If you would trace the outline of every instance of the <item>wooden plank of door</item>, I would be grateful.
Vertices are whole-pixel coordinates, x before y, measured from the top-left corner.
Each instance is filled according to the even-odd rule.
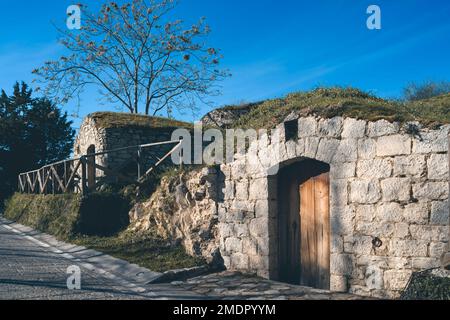
[[[287,187],[284,180],[280,176],[281,181],[279,183],[278,197],[279,199],[278,207],[279,211],[279,220],[278,224],[279,240],[278,246],[279,254],[279,280],[288,282],[288,266],[288,240],[287,226],[288,212],[287,213],[288,206],[288,199],[286,196],[287,192],[286,191]]]
[[[324,289],[329,289],[330,285],[330,228],[329,205],[329,173],[325,173],[314,178],[315,182],[315,227],[317,246],[317,288]]]
[[[289,209],[287,225],[287,240],[289,244],[288,258],[289,264],[290,278],[292,283],[296,284],[300,284],[300,261],[301,259],[300,254],[301,250],[300,245],[300,225],[299,206],[300,206],[298,190],[298,182],[294,179],[292,179],[289,184],[288,194],[289,198]]]
[[[314,179],[310,179],[301,184],[300,189],[300,210],[301,232],[300,230],[301,238],[301,254],[300,252],[301,260],[301,284],[307,286],[314,286],[314,266],[316,262],[315,254],[316,256],[316,245],[314,219],[315,206],[314,195]]]

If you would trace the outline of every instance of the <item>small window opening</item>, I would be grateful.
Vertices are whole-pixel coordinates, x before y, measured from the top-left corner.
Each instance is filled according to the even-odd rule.
[[[293,121],[289,121],[285,122],[285,134],[286,142],[289,141],[298,141],[298,121],[296,120],[291,120]]]

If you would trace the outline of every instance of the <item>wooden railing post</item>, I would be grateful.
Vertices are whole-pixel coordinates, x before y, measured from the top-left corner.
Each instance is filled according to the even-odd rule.
[[[81,191],[83,195],[87,195],[88,191],[87,180],[87,162],[85,157],[84,156],[80,159],[81,163],[81,172],[82,170],[81,179]]]
[[[142,174],[141,171],[141,162],[142,150],[141,146],[139,146],[137,152],[137,179],[140,180]]]

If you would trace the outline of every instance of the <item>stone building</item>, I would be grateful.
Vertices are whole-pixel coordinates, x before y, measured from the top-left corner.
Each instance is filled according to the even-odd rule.
[[[381,297],[397,297],[414,271],[439,267],[441,257],[449,240],[449,176],[448,139],[450,124],[429,130],[418,123],[399,124],[382,120],[374,122],[338,117],[327,119],[316,117],[292,118],[277,127],[279,135],[262,134],[249,147],[245,154],[237,154],[231,163],[222,164],[215,174],[208,173],[208,179],[217,191],[211,199],[200,199],[208,204],[208,219],[217,224],[215,229],[207,222],[208,230],[217,229],[212,238],[203,238],[215,243],[227,269],[255,273],[266,278],[338,291]],[[93,144],[97,151],[147,142],[169,140],[173,127],[144,129],[127,125],[106,127],[92,116],[86,119],[80,131],[75,148],[75,154],[84,154]],[[141,209],[136,219],[149,219],[147,215]],[[116,160],[103,157],[103,162],[113,165]],[[123,154],[118,162],[123,161],[127,155]],[[204,245],[209,249],[213,250],[216,246]]]
[[[224,201],[218,204],[220,248],[226,267],[230,269],[255,272],[263,277],[339,291],[382,297],[396,297],[405,286],[414,271],[438,267],[449,238],[449,212],[448,125],[435,130],[423,128],[418,123],[403,125],[382,120],[374,122],[338,117],[330,119],[306,117],[279,125],[280,141],[272,141],[266,136],[257,142],[259,159],[280,167],[276,174],[270,173],[267,165],[259,166],[249,159],[249,154],[238,156],[234,162],[220,167],[225,177],[223,191]],[[293,127],[296,133],[293,139],[286,139],[286,128],[291,132]]]
[[[85,118],[81,126],[74,145],[74,157],[77,158],[84,155],[92,154],[146,144],[170,141],[173,131],[181,127],[189,128],[190,124],[165,118],[160,118],[129,114],[102,112],[98,112],[89,115]],[[136,173],[137,150],[124,149],[119,151],[106,154],[102,154],[95,157],[96,164],[109,169],[125,172],[130,171]],[[168,145],[145,149],[141,151],[142,158],[141,160],[143,169],[156,162],[164,153],[169,151],[174,146]],[[100,177],[105,175],[104,171],[98,169],[95,174]]]

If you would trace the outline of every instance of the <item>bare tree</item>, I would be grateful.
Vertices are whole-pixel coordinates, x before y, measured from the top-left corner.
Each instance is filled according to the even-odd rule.
[[[113,2],[103,5],[99,13],[95,14],[89,12],[86,6],[82,5],[82,29],[77,31],[59,30],[62,35],[61,43],[71,52],[70,56],[62,56],[59,60],[46,62],[45,65],[33,71],[38,77],[37,81],[45,84],[45,94],[64,103],[88,85],[99,86],[102,97],[111,103],[119,103],[133,113],[143,112],[154,115],[164,110],[170,114],[172,109],[194,108],[194,104],[220,92],[216,82],[229,75],[227,71],[218,69],[218,65],[222,57],[217,49],[208,47],[205,41],[210,31],[203,18],[198,22],[186,28],[181,20],[169,21],[172,12],[176,5],[175,0],[132,0],[122,5]]]
[[[410,83],[404,90],[404,98],[408,101],[415,101],[432,98],[441,95],[450,93],[450,81],[442,81],[438,82],[434,81],[429,81],[422,83]]]

